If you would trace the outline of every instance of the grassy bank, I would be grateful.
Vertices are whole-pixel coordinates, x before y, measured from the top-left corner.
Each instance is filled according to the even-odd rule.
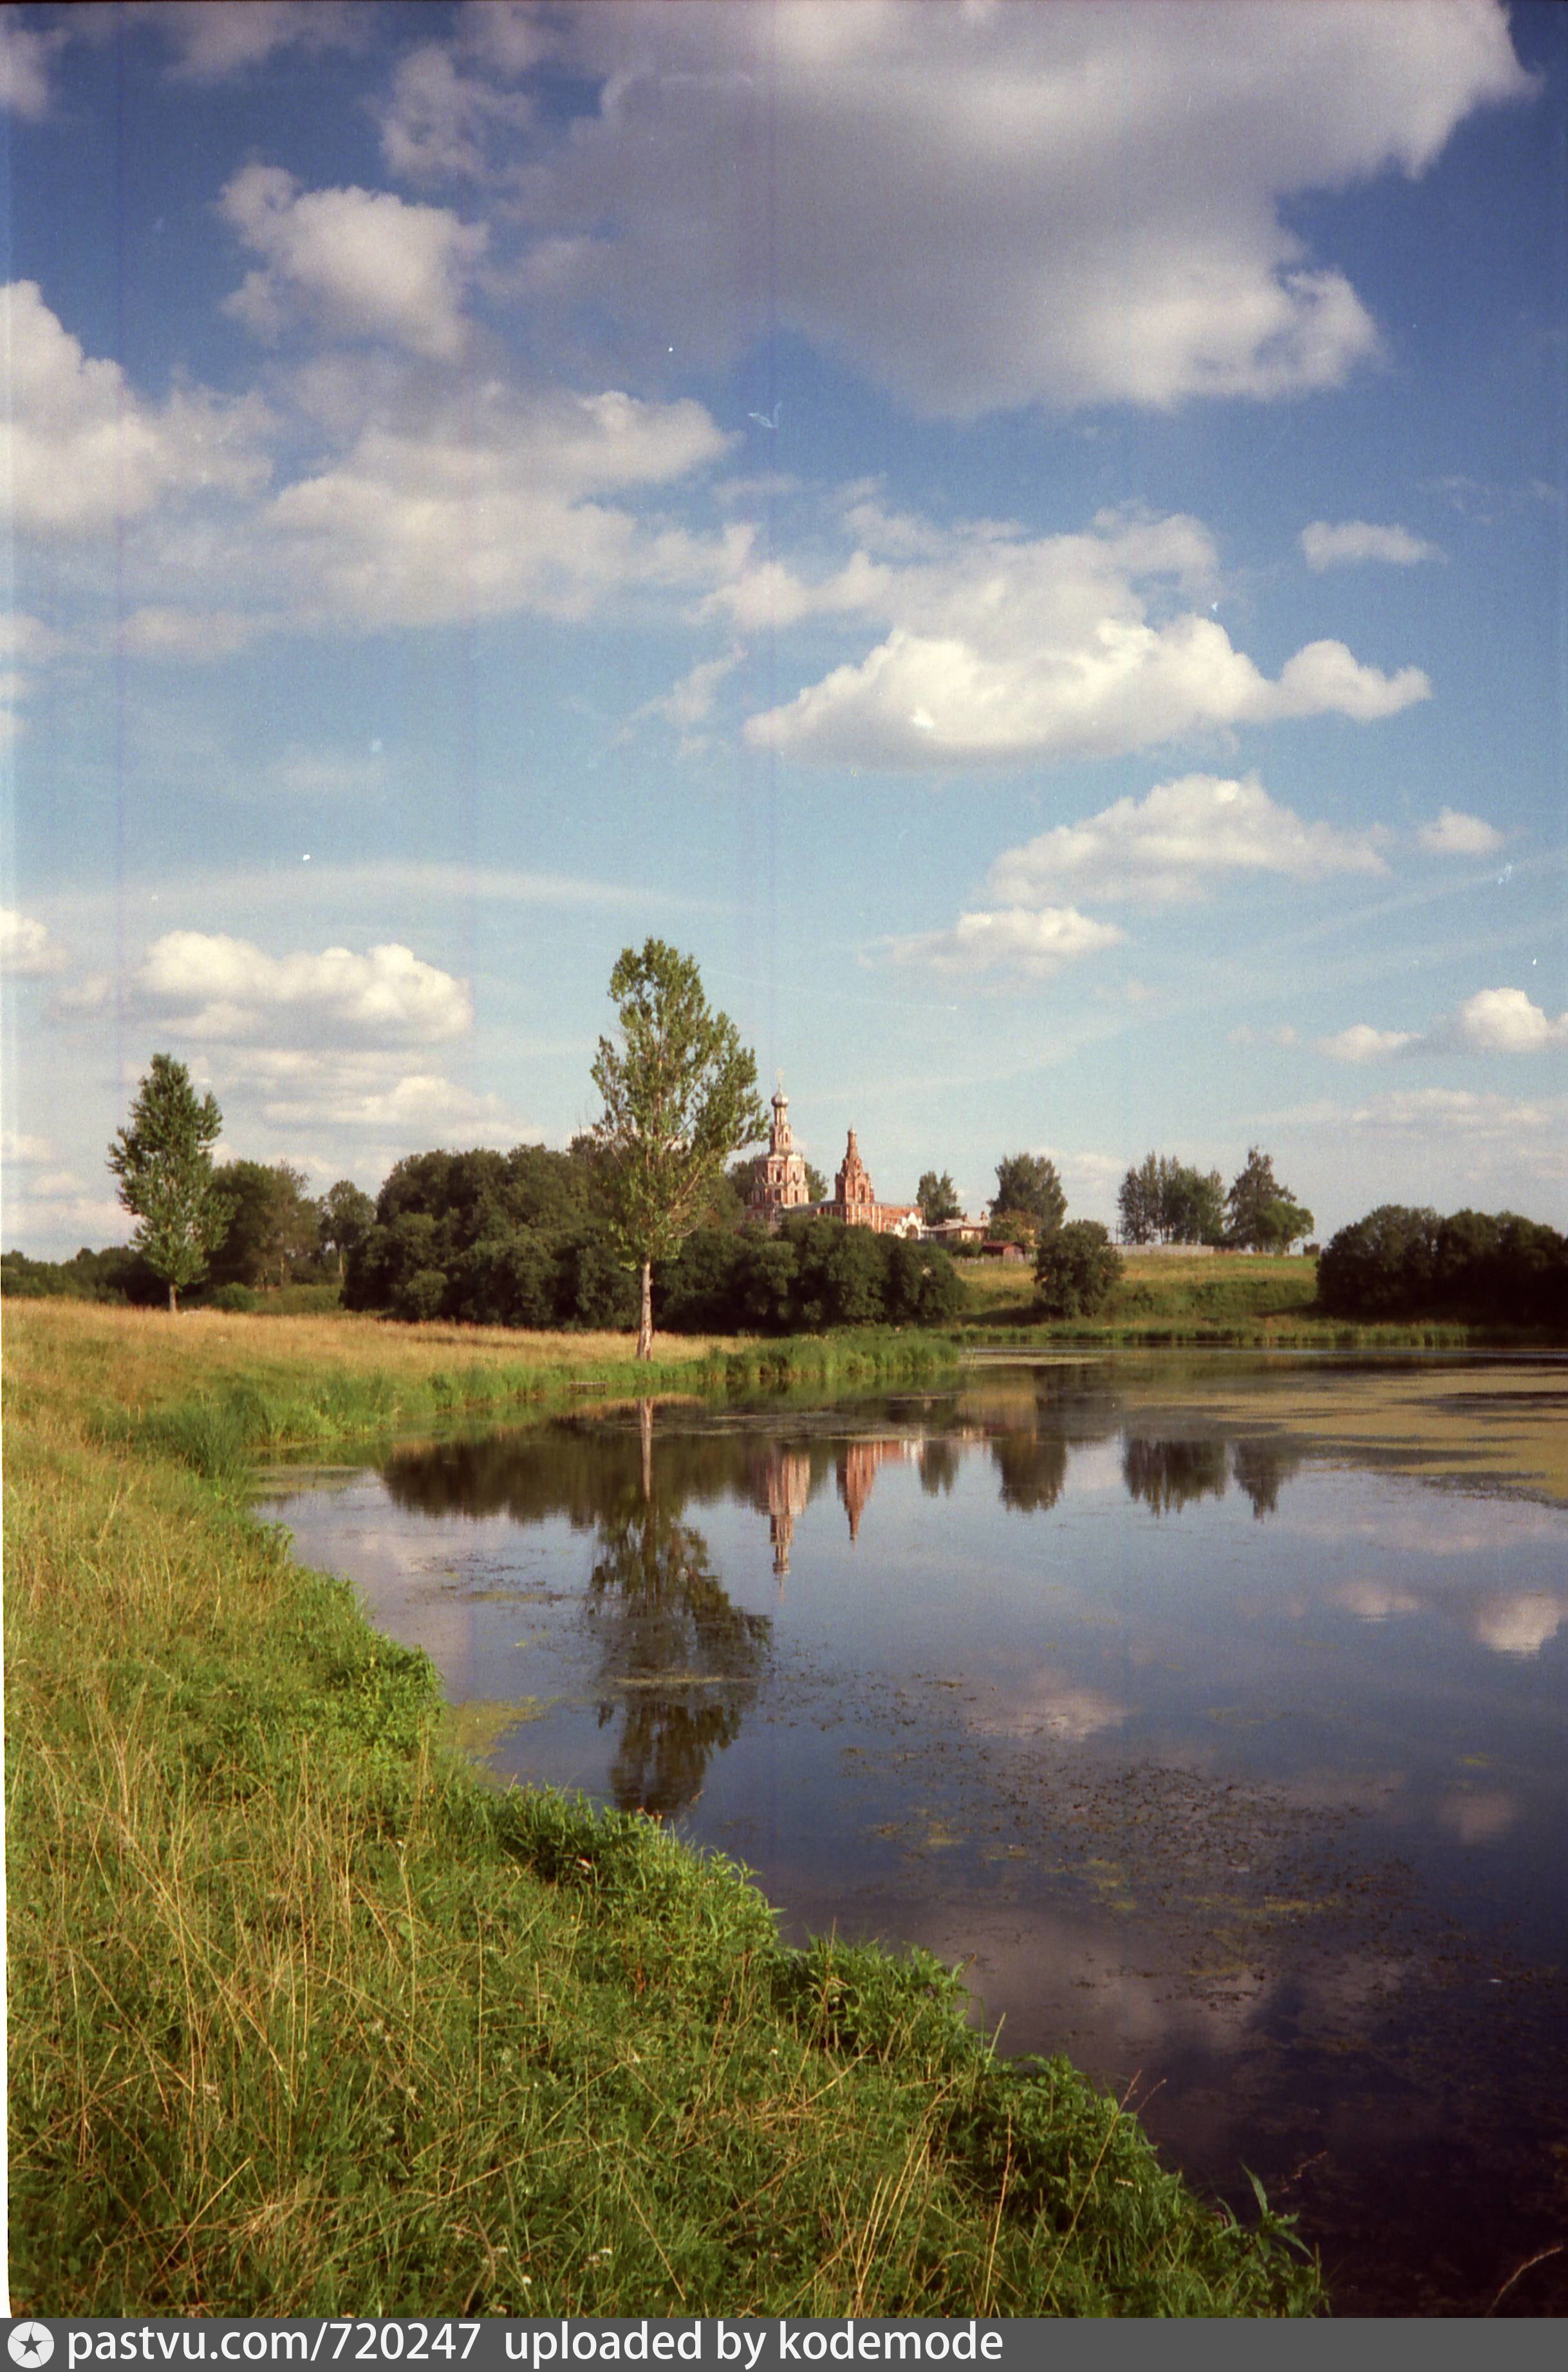
[[[1038,1308],[1031,1268],[968,1261],[961,1264],[971,1299],[960,1332],[976,1343],[1064,1343],[1115,1348],[1213,1345],[1271,1348],[1461,1348],[1504,1341],[1536,1344],[1544,1335],[1507,1330],[1483,1330],[1446,1319],[1364,1325],[1324,1315],[1316,1308],[1317,1260],[1228,1253],[1186,1258],[1126,1250],[1124,1276],[1102,1312],[1090,1320],[1047,1321]]]
[[[1321,2304],[1316,2275],[1272,2217],[1244,2233],[1161,2169],[1133,2122],[1063,2064],[1008,2065],[963,2026],[954,1984],[933,1961],[836,1947],[785,1950],[764,1901],[732,1866],[691,1854],[654,1824],[537,1794],[494,1793],[441,1744],[432,1667],[369,1629],[344,1586],[296,1566],[281,1536],[249,1517],[230,1459],[207,1456],[182,1409],[224,1408],[243,1447],[347,1440],[363,1416],[412,1418],[485,1390],[500,1407],[616,1376],[610,1345],[463,1338],[461,1366],[440,1329],[288,1332],[308,1321],[190,1320],[41,1304],[7,1313],[6,1742],[13,2310],[62,2314],[232,2312],[1301,2314]],[[701,1344],[674,1372],[689,1385],[719,1370],[730,1346]]]

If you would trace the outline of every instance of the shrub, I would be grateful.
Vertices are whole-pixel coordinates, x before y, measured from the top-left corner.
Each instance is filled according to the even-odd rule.
[[[1035,1277],[1040,1307],[1047,1317],[1066,1319],[1091,1316],[1101,1308],[1123,1273],[1124,1264],[1102,1223],[1074,1220],[1044,1237],[1036,1254]]]

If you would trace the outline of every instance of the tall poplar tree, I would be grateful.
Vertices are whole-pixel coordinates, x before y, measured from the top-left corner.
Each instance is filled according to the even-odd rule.
[[[115,1134],[107,1164],[119,1181],[119,1200],[138,1222],[131,1241],[154,1273],[168,1284],[170,1313],[178,1311],[178,1292],[200,1279],[232,1215],[233,1203],[215,1185],[211,1150],[222,1128],[221,1113],[211,1092],[199,1101],[185,1065],[168,1054],[154,1054],[149,1073],[142,1079],[127,1124]]]
[[[610,993],[618,1008],[621,1044],[601,1038],[591,1076],[605,1107],[591,1134],[601,1157],[601,1178],[612,1235],[627,1262],[641,1272],[641,1311],[636,1356],[653,1356],[652,1263],[672,1255],[693,1227],[728,1159],[766,1134],[767,1121],[758,1092],[755,1061],[726,1016],[709,1009],[695,960],[652,937],[640,949],[624,948],[611,974]]]

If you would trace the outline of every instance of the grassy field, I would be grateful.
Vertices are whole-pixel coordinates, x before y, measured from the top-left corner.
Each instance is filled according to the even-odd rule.
[[[1477,1339],[1476,1330],[1453,1322],[1360,1326],[1321,1315],[1316,1310],[1317,1262],[1313,1258],[1225,1253],[1187,1257],[1124,1251],[1125,1273],[1104,1311],[1093,1319],[1047,1322],[1039,1313],[1031,1267],[965,1259],[959,1266],[971,1297],[961,1330],[976,1339],[1081,1343],[1114,1346],[1219,1343],[1264,1347],[1458,1347]]]
[[[834,1947],[789,1951],[743,1873],[687,1851],[655,1824],[544,1795],[493,1791],[442,1743],[431,1665],[373,1632],[343,1585],[303,1570],[245,1507],[243,1457],[298,1438],[346,1443],[357,1429],[464,1406],[547,1406],[574,1381],[619,1387],[625,1343],[377,1327],[366,1321],[196,1318],[36,1303],[6,1309],[6,1778],[13,2311],[64,2315],[172,2313],[1304,2314],[1322,2307],[1317,2273],[1269,2214],[1245,2231],[1161,2169],[1133,2121],[1061,2063],[1007,2064],[963,2025],[955,1982],[931,1960]],[[661,1380],[692,1386],[753,1356],[731,1345],[689,1344]]]

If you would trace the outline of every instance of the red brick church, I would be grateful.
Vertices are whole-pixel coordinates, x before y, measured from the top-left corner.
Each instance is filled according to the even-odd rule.
[[[918,1205],[888,1205],[877,1202],[871,1180],[859,1151],[854,1128],[849,1131],[845,1157],[837,1172],[834,1197],[819,1203],[811,1202],[804,1157],[796,1145],[788,1118],[788,1104],[781,1081],[772,1100],[773,1117],[767,1153],[759,1164],[748,1206],[748,1216],[775,1227],[784,1214],[794,1211],[908,1237],[918,1237],[923,1222]]]

